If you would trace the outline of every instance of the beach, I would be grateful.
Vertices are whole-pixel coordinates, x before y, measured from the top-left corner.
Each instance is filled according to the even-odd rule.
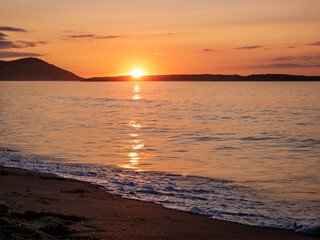
[[[196,214],[167,209],[157,204],[126,199],[111,194],[95,185],[85,182],[58,177],[54,175],[0,166],[0,239],[135,239],[283,239],[297,240],[310,239],[315,239],[314,237],[300,234],[290,231],[249,226],[212,219],[208,217]]]

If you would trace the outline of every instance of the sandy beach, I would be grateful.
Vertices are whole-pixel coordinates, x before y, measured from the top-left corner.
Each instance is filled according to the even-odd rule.
[[[166,209],[156,204],[125,199],[108,193],[104,190],[89,183],[57,177],[53,175],[5,167],[0,167],[0,239],[280,239],[285,240],[316,239],[312,236],[302,235],[289,231],[246,226],[239,224],[210,219],[205,216]]]

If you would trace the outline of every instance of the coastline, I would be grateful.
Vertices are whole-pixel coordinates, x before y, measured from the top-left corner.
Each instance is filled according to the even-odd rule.
[[[249,226],[218,220],[211,219],[205,216],[196,214],[167,209],[159,205],[135,200],[126,199],[113,195],[98,187],[86,182],[58,177],[54,175],[0,166],[0,223],[0,239],[8,239],[21,236],[25,239],[121,239],[294,239],[315,239],[315,237],[296,233],[292,231]]]

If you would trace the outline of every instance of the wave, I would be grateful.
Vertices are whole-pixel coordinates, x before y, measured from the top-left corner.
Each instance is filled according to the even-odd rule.
[[[0,164],[4,166],[13,167],[42,172],[55,174],[62,177],[76,179],[93,183],[99,185],[111,193],[128,198],[157,203],[169,208],[192,212],[205,215],[217,219],[241,223],[248,225],[260,226],[294,230],[301,233],[316,234],[319,225],[320,205],[318,201],[302,201],[270,199],[268,196],[249,187],[243,186],[235,182],[226,179],[210,178],[195,176],[186,176],[164,172],[151,171],[139,172],[121,168],[114,166],[103,166],[96,164],[86,164],[68,163],[66,159],[62,160],[57,158],[35,155],[28,155],[13,149],[0,148]]]

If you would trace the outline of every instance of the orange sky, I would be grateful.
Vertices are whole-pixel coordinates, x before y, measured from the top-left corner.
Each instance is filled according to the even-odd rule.
[[[314,75],[320,75],[320,0],[312,0],[167,0],[158,1],[142,0],[117,0],[12,0],[8,1],[0,0],[0,59],[11,60],[23,57],[34,56],[71,71],[83,77],[105,76],[130,72],[134,68],[140,68],[150,74],[194,74],[201,73],[224,74],[280,73]]]

